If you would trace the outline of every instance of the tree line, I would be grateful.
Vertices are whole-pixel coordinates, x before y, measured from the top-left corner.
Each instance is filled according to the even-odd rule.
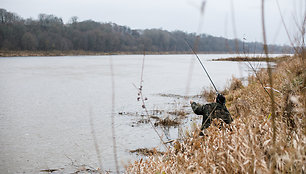
[[[24,19],[18,15],[4,9],[0,9],[0,50],[11,50],[16,51],[20,50],[43,51],[61,50],[59,51],[76,50],[103,52],[140,52],[144,51],[155,52],[190,52],[190,48],[186,45],[185,40],[191,43],[196,43],[196,50],[200,52],[214,52],[219,53],[232,52],[263,53],[263,44],[258,42],[246,42],[236,39],[228,39],[221,37],[216,37],[205,34],[197,35],[194,33],[188,33],[180,31],[175,31],[171,32],[160,29],[155,29],[135,30],[125,26],[121,26],[114,23],[102,23],[91,20],[79,21],[77,17],[72,17],[68,23],[64,24],[62,19],[53,15],[43,14],[39,14],[37,19]],[[287,46],[269,45],[270,50],[274,53],[281,53],[288,52],[292,49]]]

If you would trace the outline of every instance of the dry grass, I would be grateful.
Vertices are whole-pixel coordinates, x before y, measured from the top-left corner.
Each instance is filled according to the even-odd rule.
[[[229,86],[229,91],[233,91],[238,90],[243,88],[243,85],[241,80],[237,78],[233,77],[231,81],[230,88]]]
[[[154,122],[154,126],[176,126],[180,124],[180,122],[176,119],[170,119],[169,117],[165,117],[167,118],[161,119],[155,123]]]
[[[212,61],[240,61],[238,62],[242,61],[246,61],[248,62],[255,61],[266,61],[266,57],[230,57],[228,58],[222,58],[216,59],[212,59]],[[280,57],[275,57],[268,60],[268,61],[273,62],[278,62],[283,61],[290,58],[290,56],[278,56]]]
[[[306,169],[306,151],[305,146],[306,140],[305,93],[306,67],[302,57],[297,55],[285,61],[278,63],[273,72],[274,87],[278,92],[275,93],[275,101],[279,106],[276,107],[276,117],[275,121],[276,127],[276,150],[272,145],[272,138],[273,134],[272,123],[270,116],[271,112],[270,107],[270,98],[254,76],[249,77],[249,82],[248,86],[242,87],[236,84],[233,88],[230,88],[226,97],[228,107],[235,121],[230,125],[226,125],[221,129],[217,126],[210,126],[205,137],[198,137],[199,129],[197,125],[190,131],[186,130],[185,136],[184,140],[176,141],[164,155],[154,155],[149,157],[145,160],[136,161],[125,168],[127,173],[270,173],[274,167],[276,173],[305,173]],[[268,75],[265,69],[257,73],[264,85],[268,88]],[[276,167],[272,165],[272,157],[276,156]],[[221,121],[215,119],[214,124],[219,124]]]
[[[216,93],[214,89],[212,88],[209,90],[205,90],[202,92],[202,96],[204,97],[207,102],[214,102],[215,101]]]
[[[156,148],[151,149],[145,148],[141,148],[134,150],[130,150],[130,153],[136,153],[138,155],[148,156],[157,155],[162,155],[165,153],[163,152],[158,151]]]
[[[179,109],[176,110],[167,112],[167,113],[172,115],[184,117],[189,114],[190,114],[190,113],[184,110],[177,110]]]

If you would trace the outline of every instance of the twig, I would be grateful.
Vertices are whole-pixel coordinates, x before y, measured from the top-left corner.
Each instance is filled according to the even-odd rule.
[[[111,118],[112,124],[111,122],[112,128],[112,133],[113,149],[114,157],[116,169],[116,173],[119,174],[118,161],[116,144],[116,140],[115,127],[114,128],[115,123],[114,114],[115,110],[114,112],[115,104],[115,86],[114,73],[113,66],[112,57],[110,57],[110,65],[111,75],[112,79],[111,77],[112,87],[112,105]]]
[[[64,154],[66,158],[67,158],[71,161],[71,165],[77,167],[77,165],[75,165],[73,160],[68,156],[65,154]]]
[[[230,1],[231,11],[231,16],[232,22],[233,32],[235,40],[235,50],[236,54],[240,55],[239,49],[239,45],[237,37],[237,31],[236,26],[235,13],[233,0]],[[239,71],[240,78],[242,76],[241,65],[242,64],[238,63]]]
[[[89,120],[90,118],[89,122],[90,121],[91,132],[93,139],[96,153],[100,169],[102,169],[98,171],[101,173],[103,172],[101,171],[105,171],[103,169],[101,157],[99,147],[97,141],[96,135],[93,123],[92,113],[92,109],[90,106]]]
[[[224,32],[225,38],[228,38],[227,33],[228,22],[228,18],[226,16],[225,20],[224,28]],[[223,40],[225,41],[225,47],[230,54],[232,54],[232,51],[229,46],[228,39]],[[227,16],[229,15],[225,15]]]
[[[266,89],[266,87],[264,87],[264,85],[262,81],[260,79],[255,69],[251,63],[249,63],[251,62],[247,60],[247,61],[249,65],[253,71],[256,77],[260,83],[262,87],[271,99],[272,101],[272,97]],[[248,57],[245,51],[244,42],[243,43],[243,51],[245,55],[245,57]],[[278,103],[277,105],[280,107],[281,107]],[[246,40],[245,37],[244,40]]]
[[[203,25],[203,20],[205,12],[206,2],[206,0],[203,0],[201,5],[200,12],[200,18],[198,28],[197,34],[194,42],[194,50],[197,52],[200,39],[200,35]],[[185,94],[186,97],[188,95],[191,82],[192,79],[191,79],[194,67],[194,59],[191,59],[190,63],[189,68],[187,79]],[[185,40],[186,42],[186,37]]]
[[[267,90],[267,88],[269,89],[270,87],[266,87],[265,87],[263,83],[260,79],[255,69],[249,61],[247,61],[254,73],[257,79],[260,83],[265,92],[267,93],[271,100],[272,100],[272,96],[271,95]],[[276,103],[280,108],[281,106],[280,105]],[[272,89],[276,90],[273,88],[272,88]]]
[[[286,32],[288,38],[292,47],[293,47],[296,52],[297,52],[296,48],[293,43],[288,30],[283,17],[280,7],[278,0],[276,0],[277,5],[280,16],[281,17],[282,23]]]
[[[202,29],[203,23],[204,20],[203,20],[205,12],[206,2],[206,0],[203,0],[201,5],[200,12],[200,19],[198,29],[198,33],[194,42],[194,49],[197,53],[198,49],[198,48],[200,37],[201,36],[199,36]],[[188,96],[189,91],[192,78],[191,78],[193,73],[194,65],[194,61],[196,60],[192,58],[190,61],[189,69],[188,73],[186,86],[185,91],[185,96]],[[178,138],[181,138],[182,134],[182,130],[180,125],[178,125]],[[179,118],[180,123],[181,122],[181,118]],[[186,38],[185,41],[186,43]]]
[[[262,5],[261,9],[262,15],[261,13],[262,21],[262,28],[264,45],[264,49],[266,57],[266,62],[268,66],[269,81],[270,85],[271,103],[272,126],[273,130],[273,135],[272,139],[273,145],[272,166],[272,171],[270,172],[274,173],[275,172],[276,162],[276,134],[275,115],[275,108],[274,104],[275,104],[274,98],[273,87],[273,82],[271,66],[270,67],[268,52],[267,41],[266,36],[265,25],[264,0],[262,0]]]
[[[235,41],[236,54],[239,54],[239,46],[237,38],[236,24],[235,17],[233,0],[229,1],[231,2],[231,9],[232,13],[231,17],[232,21],[233,30]]]
[[[166,142],[164,143],[166,144],[171,143],[175,141],[176,140],[170,140]]]
[[[133,84],[138,90],[138,96],[137,100],[139,101],[140,99],[142,102],[142,108],[145,109],[146,115],[148,119],[148,121],[150,125],[156,133],[158,136],[160,140],[167,150],[168,152],[169,150],[169,149],[165,144],[165,143],[162,138],[160,134],[159,134],[157,130],[154,126],[150,119],[149,114],[149,113],[145,104],[145,100],[146,100],[143,95],[142,92],[143,85],[142,87],[143,79],[144,65],[145,57],[145,53],[144,53],[142,66],[142,70],[140,82],[140,87],[138,88]]]

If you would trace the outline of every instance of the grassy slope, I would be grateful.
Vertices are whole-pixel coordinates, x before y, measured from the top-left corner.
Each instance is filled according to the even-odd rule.
[[[157,154],[149,157],[145,160],[137,161],[127,166],[127,173],[212,173],[244,173],[248,172],[253,173],[267,173],[272,171],[272,161],[274,154],[276,161],[276,173],[304,173],[306,161],[305,110],[305,85],[306,77],[305,64],[300,56],[295,56],[282,62],[278,63],[273,73],[274,88],[280,92],[275,92],[276,110],[276,128],[277,132],[275,150],[273,147],[272,136],[273,134],[272,121],[269,117],[270,111],[271,100],[258,81],[255,76],[250,76],[248,86],[242,86],[238,79],[233,79],[231,86],[226,92],[227,104],[228,108],[233,116],[234,121],[231,125],[227,125],[220,129],[215,125],[222,123],[217,119],[207,130],[207,136],[203,137],[198,137],[199,131],[196,124],[193,130],[186,131],[186,135],[184,140],[174,142],[169,151],[162,155]],[[262,70],[257,74],[266,88],[268,85],[268,76],[266,70]]]

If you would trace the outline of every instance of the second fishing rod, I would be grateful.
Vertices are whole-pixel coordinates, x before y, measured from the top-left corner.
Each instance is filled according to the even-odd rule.
[[[204,71],[208,77],[216,92],[216,94],[220,94],[219,93],[216,87],[207,71],[202,62],[195,51],[191,46],[185,38],[185,41],[186,43],[196,56],[202,67]]]

